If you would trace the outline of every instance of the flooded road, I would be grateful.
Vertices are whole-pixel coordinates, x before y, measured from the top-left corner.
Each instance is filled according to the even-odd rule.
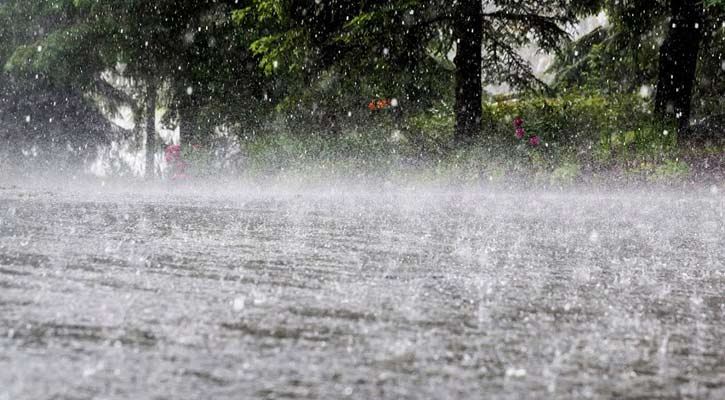
[[[429,190],[251,190],[200,191],[166,188],[138,193],[132,189],[28,189],[8,185],[0,188],[0,399],[281,399],[375,399],[550,398],[637,399],[652,398],[725,399],[725,196],[717,191],[669,192],[564,192],[560,193]]]

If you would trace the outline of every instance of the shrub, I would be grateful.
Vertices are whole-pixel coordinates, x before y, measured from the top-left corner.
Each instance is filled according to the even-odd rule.
[[[667,160],[662,164],[657,167],[654,172],[654,179],[661,181],[665,181],[673,179],[680,179],[688,177],[690,174],[690,166],[686,163],[680,160]]]
[[[483,128],[486,138],[499,140],[503,137],[514,137],[511,127],[515,117],[520,116],[526,121],[526,128],[530,134],[539,136],[547,146],[570,148],[589,148],[600,142],[601,137],[608,137],[621,131],[632,130],[649,123],[651,118],[648,104],[636,95],[622,95],[614,96],[575,94],[568,94],[558,98],[535,97],[495,102],[485,104],[483,111]]]
[[[410,142],[420,153],[440,157],[444,156],[450,149],[452,144],[454,135],[455,117],[450,104],[446,102],[442,101],[435,106],[424,112],[412,116],[407,119],[407,123],[405,127],[405,133],[406,137]]]
[[[565,163],[554,170],[551,174],[550,179],[550,183],[553,185],[563,186],[573,184],[576,180],[580,178],[581,174],[581,169],[579,165],[575,163]]]

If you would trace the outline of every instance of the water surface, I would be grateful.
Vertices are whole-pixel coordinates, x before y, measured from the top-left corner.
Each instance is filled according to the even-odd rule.
[[[725,391],[725,197],[716,191],[629,191],[509,192],[480,190],[361,188],[338,187],[318,190],[160,188],[153,190],[102,187],[28,188],[8,185],[0,187],[0,399],[121,399],[276,398],[375,399],[666,398],[723,399]]]

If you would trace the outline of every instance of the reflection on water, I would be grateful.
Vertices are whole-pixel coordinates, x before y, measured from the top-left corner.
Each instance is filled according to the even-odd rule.
[[[243,191],[212,194],[164,190],[143,193],[107,190],[41,190],[4,187],[0,189],[0,399],[81,398],[356,398],[360,399],[451,398],[725,398],[725,199],[716,193],[519,193],[413,190],[382,194],[376,191]]]

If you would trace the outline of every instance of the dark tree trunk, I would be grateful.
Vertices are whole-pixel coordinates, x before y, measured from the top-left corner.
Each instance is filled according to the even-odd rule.
[[[156,83],[153,78],[150,78],[147,84],[146,109],[146,162],[145,175],[147,179],[155,177],[155,161],[156,145],[155,114],[157,99],[157,92]]]
[[[655,114],[663,121],[676,121],[679,136],[685,136],[690,117],[692,93],[695,81],[698,55],[704,27],[704,18],[701,5],[699,0],[670,0],[671,21],[666,37],[660,49],[659,68],[655,100]]]
[[[183,93],[181,93],[178,105],[179,131],[179,143],[183,145],[186,144],[196,144],[201,139],[198,137],[197,126],[197,102],[195,99],[194,94],[186,92],[185,88]]]
[[[482,57],[482,6],[480,0],[459,0],[455,9],[455,21],[456,55],[454,60],[455,68],[455,95],[456,101],[455,105],[456,123],[454,140],[459,144],[468,144],[480,133],[482,113],[482,83],[481,79]]]
[[[179,144],[183,145],[186,144],[190,144],[194,143],[195,136],[194,121],[191,109],[187,107],[179,109]]]

